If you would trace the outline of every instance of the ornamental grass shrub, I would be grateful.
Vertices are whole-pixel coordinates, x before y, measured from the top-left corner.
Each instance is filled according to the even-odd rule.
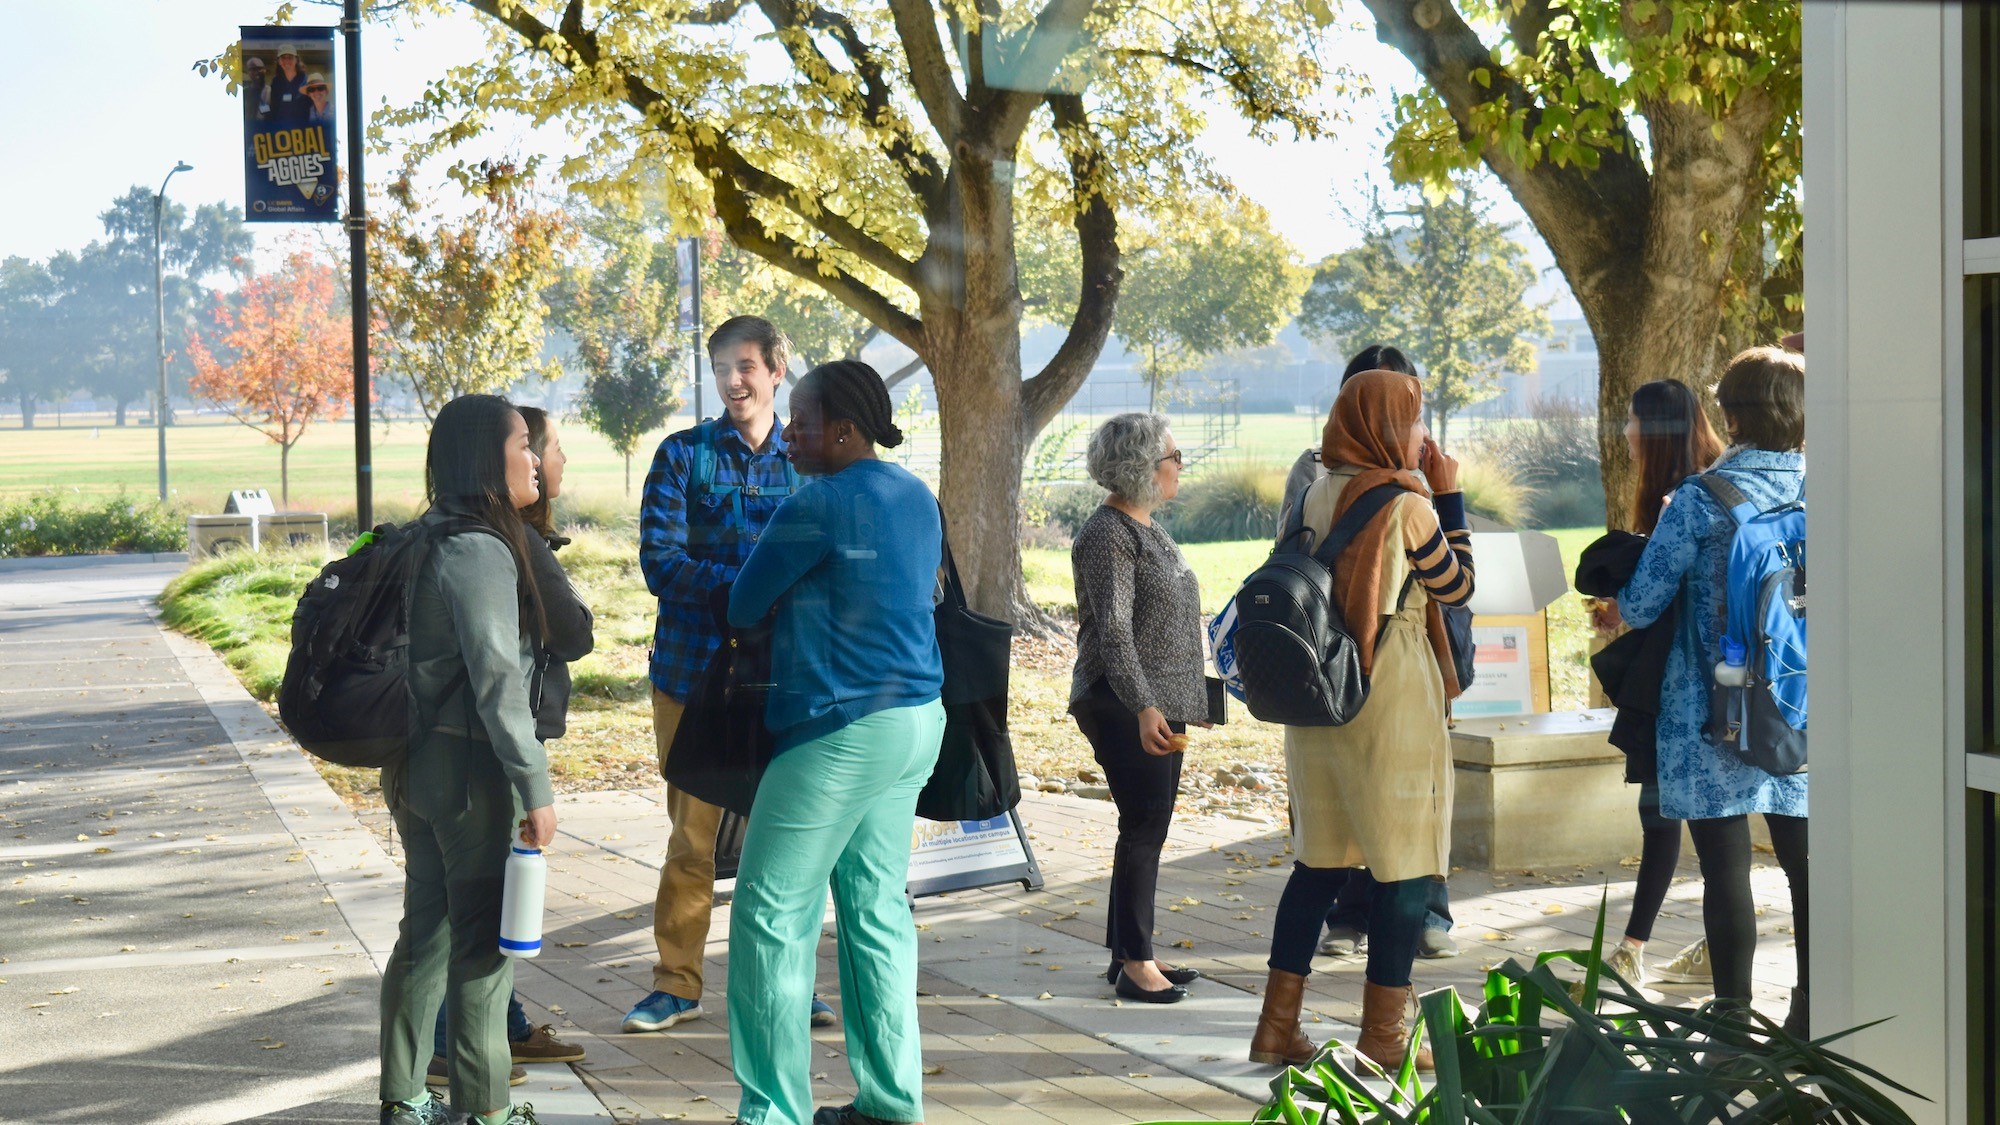
[[[22,498],[0,501],[0,558],[121,553],[177,552],[187,549],[185,514],[153,499],[135,499],[123,493],[107,497],[87,497],[50,490]]]

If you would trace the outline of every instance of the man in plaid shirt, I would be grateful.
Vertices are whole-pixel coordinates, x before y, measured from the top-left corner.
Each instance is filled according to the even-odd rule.
[[[773,514],[795,486],[773,400],[789,360],[789,342],[770,322],[753,316],[724,321],[709,338],[708,348],[725,415],[667,437],[658,448],[645,482],[640,521],[640,563],[646,582],[660,602],[649,666],[657,750],[662,771],[692,687],[722,642],[710,597],[733,580]],[[656,899],[654,926],[659,959],[653,971],[653,992],[629,1012],[622,1025],[626,1032],[663,1030],[702,1014],[703,953],[710,924],[716,841],[722,809],[667,785],[671,835]],[[832,1009],[815,997],[814,1023],[832,1021]],[[705,458],[710,472],[705,487],[696,478],[696,463]]]

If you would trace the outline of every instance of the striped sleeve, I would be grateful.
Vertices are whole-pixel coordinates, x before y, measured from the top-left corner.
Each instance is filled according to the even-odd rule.
[[[1439,494],[1433,498],[1434,506],[1417,503],[1402,504],[1405,549],[1415,575],[1435,601],[1448,606],[1462,606],[1468,602],[1474,591],[1474,572],[1463,494],[1455,491]]]

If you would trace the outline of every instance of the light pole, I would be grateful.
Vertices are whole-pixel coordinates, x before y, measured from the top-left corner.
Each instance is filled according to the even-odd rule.
[[[174,173],[192,170],[192,166],[180,160],[163,181],[154,201],[155,241],[156,336],[158,366],[157,397],[155,415],[157,435],[159,500],[164,504],[168,498],[166,446],[167,376],[164,323],[162,232],[164,193]]]

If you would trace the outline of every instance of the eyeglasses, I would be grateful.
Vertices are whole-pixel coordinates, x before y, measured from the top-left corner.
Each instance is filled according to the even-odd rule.
[[[1177,465],[1184,465],[1183,453],[1181,449],[1176,449],[1168,454],[1160,458],[1156,462],[1156,467],[1168,461],[1172,461]]]

